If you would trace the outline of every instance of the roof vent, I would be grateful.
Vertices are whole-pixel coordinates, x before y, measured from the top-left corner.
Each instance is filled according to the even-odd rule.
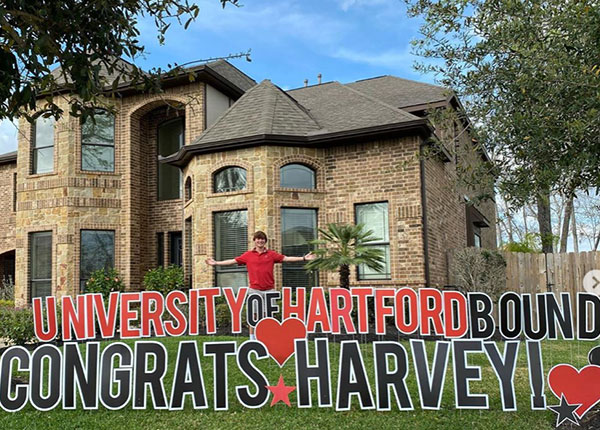
[[[308,79],[305,79],[304,82],[304,87],[307,87],[308,85],[308,81],[309,83]]]
[[[322,74],[320,72],[317,76],[318,80],[318,83],[320,86],[322,78]]]

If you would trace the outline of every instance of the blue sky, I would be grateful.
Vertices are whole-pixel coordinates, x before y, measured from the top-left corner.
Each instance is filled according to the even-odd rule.
[[[300,87],[305,79],[309,79],[309,84],[317,83],[317,74],[322,73],[324,82],[333,80],[344,82],[388,74],[411,79],[433,82],[431,77],[420,75],[412,69],[416,57],[411,54],[410,40],[418,36],[418,20],[407,17],[405,3],[401,0],[242,0],[243,7],[236,8],[229,5],[223,10],[218,0],[199,0],[200,12],[198,19],[186,30],[173,24],[169,30],[164,45],[158,45],[153,20],[145,19],[140,21],[141,40],[148,52],[145,58],[140,58],[136,63],[143,68],[166,67],[170,63],[182,64],[192,61],[252,50],[250,63],[242,59],[232,61],[236,66],[256,80],[271,79],[273,83],[285,89]],[[0,154],[16,150],[17,130],[12,123],[5,121],[0,124]]]

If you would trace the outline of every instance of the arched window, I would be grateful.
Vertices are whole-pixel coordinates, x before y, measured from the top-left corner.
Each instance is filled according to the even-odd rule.
[[[284,188],[291,188],[312,189],[316,189],[316,182],[315,171],[306,165],[294,163],[295,164],[288,164],[280,168],[280,186]]]
[[[82,122],[81,129],[81,143],[82,147],[81,154],[81,169],[87,171],[93,171],[114,172],[115,161],[114,134],[114,116],[109,111],[102,109],[96,109],[93,117],[88,117]]]
[[[185,202],[191,200],[192,196],[192,182],[191,177],[188,176],[186,179],[184,187],[184,194]]]
[[[184,138],[184,118],[180,117],[175,119],[167,121],[159,125],[157,141],[158,149],[158,155],[165,157],[171,155],[176,152],[183,146]],[[158,162],[158,200],[162,200],[177,199],[181,198],[181,194],[182,176],[179,168]]]
[[[227,167],[220,170],[214,174],[213,190],[216,193],[236,191],[245,189],[247,185],[247,171],[243,168],[234,166],[232,167]]]
[[[31,173],[36,174],[49,173],[53,171],[54,167],[54,131],[55,121],[54,117],[45,117],[41,115],[37,117],[35,124],[35,129],[32,156],[32,166]]]

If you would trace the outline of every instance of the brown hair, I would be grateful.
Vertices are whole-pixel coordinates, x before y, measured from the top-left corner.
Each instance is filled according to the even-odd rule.
[[[259,239],[263,239],[263,240],[267,241],[267,235],[262,231],[256,231],[253,235],[253,240]]]

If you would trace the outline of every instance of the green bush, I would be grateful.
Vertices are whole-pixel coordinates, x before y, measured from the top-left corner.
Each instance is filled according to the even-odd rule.
[[[231,327],[231,314],[229,305],[226,303],[220,303],[215,305],[215,312],[216,324],[217,328],[230,329]]]
[[[165,268],[161,266],[154,269],[150,270],[145,274],[143,283],[146,290],[159,292],[166,296],[170,292],[176,290],[182,290],[184,287],[184,278],[183,267],[172,265]]]
[[[14,283],[11,277],[5,277],[1,279],[0,286],[0,300],[7,300],[14,301]]]
[[[35,337],[33,318],[33,314],[32,310],[28,308],[20,309],[15,309],[0,307],[0,337],[12,344],[21,345],[33,341]]]
[[[14,300],[0,300],[0,308],[14,308]]]
[[[92,272],[89,279],[86,283],[85,290],[86,293],[101,293],[105,299],[108,299],[111,292],[120,292],[124,291],[124,285],[116,269],[111,268],[109,269],[100,269]]]
[[[475,248],[471,247],[454,251],[450,256],[450,276],[452,284],[461,288],[466,292],[481,292],[486,293],[492,297],[495,301],[506,291],[506,262],[502,254],[494,250]]]

